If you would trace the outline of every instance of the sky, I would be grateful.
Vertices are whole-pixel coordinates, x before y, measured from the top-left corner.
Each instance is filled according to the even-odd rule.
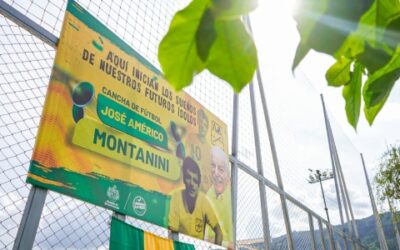
[[[313,51],[311,51],[306,57],[295,72],[295,78],[303,84],[304,78],[314,87],[316,92],[324,94],[328,106],[334,118],[359,151],[362,152],[370,164],[376,161],[389,144],[398,142],[400,134],[394,129],[400,123],[400,119],[398,113],[400,109],[400,88],[398,80],[385,106],[377,117],[373,125],[369,126],[362,114],[356,131],[349,125],[346,119],[343,99],[341,95],[341,89],[332,87],[328,87],[324,76],[327,68],[335,62],[331,56]],[[299,36],[296,29],[296,24],[290,14],[296,10],[296,0],[285,0],[283,1],[259,1],[259,8],[251,15],[254,19],[253,26],[259,29],[254,32],[256,37],[260,60],[264,62],[264,56],[273,60],[267,59],[271,63],[266,62],[267,67],[278,74],[289,76],[290,67],[294,56],[295,50],[299,40]],[[286,49],[275,49],[280,47]],[[275,39],[277,35],[280,39]]]
[[[271,114],[272,125],[275,134],[285,188],[289,193],[302,200],[310,207],[314,208],[320,215],[324,216],[322,209],[322,198],[314,196],[320,194],[317,186],[311,187],[301,183],[308,175],[307,169],[323,169],[330,168],[329,152],[327,148],[325,126],[323,122],[321,103],[319,99],[319,94],[323,94],[328,111],[339,155],[355,213],[355,218],[362,218],[372,214],[371,207],[359,153],[363,153],[370,179],[375,175],[379,158],[389,145],[400,142],[398,127],[400,123],[400,85],[398,81],[389,99],[372,126],[368,125],[362,113],[356,131],[347,123],[341,89],[328,87],[325,78],[325,72],[334,62],[333,58],[327,55],[311,51],[293,73],[291,69],[292,62],[299,39],[295,22],[291,16],[296,7],[295,0],[285,0],[283,1],[259,1],[259,7],[251,15],[251,19],[255,41],[257,45],[261,71]],[[328,208],[335,224],[339,222],[335,190],[333,181],[326,181],[324,185],[327,198]]]

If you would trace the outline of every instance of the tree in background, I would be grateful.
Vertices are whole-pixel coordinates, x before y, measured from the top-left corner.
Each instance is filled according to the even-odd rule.
[[[385,152],[381,158],[379,165],[379,170],[375,177],[375,181],[379,199],[384,200],[388,199],[393,201],[394,200],[400,200],[400,145],[389,146],[389,149]]]
[[[397,243],[400,248],[400,235],[398,226],[400,219],[400,214],[398,211],[398,205],[400,201],[400,145],[392,145],[386,151],[381,158],[379,165],[379,170],[375,177],[375,185],[378,198],[381,204],[385,203],[387,201],[390,211],[392,215],[392,221],[396,236]]]

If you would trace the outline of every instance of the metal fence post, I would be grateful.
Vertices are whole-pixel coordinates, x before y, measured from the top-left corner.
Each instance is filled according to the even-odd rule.
[[[352,213],[351,207],[350,200],[348,196],[347,189],[344,180],[344,176],[342,172],[341,171],[341,167],[339,158],[337,152],[329,122],[328,121],[328,125],[330,137],[330,142],[332,145],[333,152],[336,169],[336,173],[338,177],[339,183],[339,188],[343,198],[343,204],[344,208],[350,235],[351,237],[351,243],[353,247],[353,249],[358,249],[358,245],[356,244],[355,240],[357,240],[358,236],[357,230],[354,224],[354,217]],[[349,209],[350,211],[350,217],[349,214]]]
[[[322,93],[320,96],[322,104],[323,111],[325,124],[328,141],[329,150],[330,154],[332,170],[334,178],[335,188],[338,205],[340,218],[341,223],[343,231],[345,232],[344,223],[343,213],[342,208],[340,193],[339,194],[338,176],[335,165],[335,161],[331,142],[329,134],[329,130],[328,125],[329,122],[326,110],[324,99]],[[348,249],[347,244],[346,242],[345,247],[345,249]]]
[[[236,239],[237,233],[237,206],[238,184],[238,168],[235,160],[232,164],[231,173],[231,183],[232,191],[231,195],[232,201],[232,205],[233,227],[233,232],[234,248],[237,249],[237,237]],[[232,133],[232,144],[231,153],[233,158],[236,158],[238,153],[238,130],[239,100],[239,96],[236,94],[234,94],[233,99],[233,110]]]
[[[344,177],[337,151],[333,135],[329,120],[327,115],[323,97],[321,94],[321,98],[324,110],[325,119],[327,132],[328,136],[328,140],[331,146],[332,151],[334,159],[336,169],[338,174],[339,180],[339,184],[343,193],[343,202],[345,207],[346,215],[347,216],[348,216],[347,211],[347,206],[350,213],[351,218],[350,221],[351,225],[350,230],[351,228],[353,232],[357,241],[359,241],[359,236],[356,223],[355,222],[354,216],[348,192],[346,183]],[[358,247],[358,244],[355,246]]]
[[[48,191],[45,189],[36,186],[32,186],[30,190],[28,198],[17,234],[15,241],[14,240],[13,250],[19,250],[32,249],[35,238],[43,209]]]
[[[271,152],[273,161],[274,169],[276,175],[278,187],[282,190],[284,190],[284,188],[281,176],[278,158],[271,124],[268,109],[262,80],[261,75],[259,68],[257,68],[256,71],[257,80],[262,103],[262,105],[266,126]],[[283,216],[285,225],[287,241],[288,243],[288,247],[290,250],[294,249],[292,237],[292,233],[288,210],[287,206],[286,197],[280,193],[280,198]],[[252,31],[249,17],[246,15],[246,22],[251,34]]]
[[[45,189],[32,185],[29,193],[28,198],[18,230],[16,237],[14,241],[13,249],[32,249],[35,238],[48,191]],[[48,31],[8,4],[4,1],[0,1],[0,13],[7,18],[26,30],[34,36],[40,39],[45,43],[56,49],[58,38]]]
[[[253,128],[255,145],[257,165],[258,174],[263,177],[264,177],[262,161],[260,141],[259,134],[257,118],[257,114],[255,100],[253,83],[250,83],[249,87],[250,91],[251,110],[252,114]],[[261,211],[263,222],[263,228],[265,248],[266,250],[270,250],[271,239],[269,227],[268,211],[266,195],[266,188],[263,181],[259,180],[259,185],[261,205]]]
[[[336,249],[334,241],[333,232],[332,227],[330,223],[327,223],[326,225],[327,227],[329,239],[330,247],[331,250],[335,250]]]
[[[348,191],[343,172],[341,166],[337,151],[332,133],[332,131],[330,128],[331,138],[335,155],[335,157],[337,164],[337,169],[340,177],[339,179],[341,182],[343,191],[344,189],[344,199],[347,203],[351,218],[351,223],[353,232],[355,236],[357,242],[359,242],[359,235],[357,227],[355,220],[353,211]],[[329,128],[330,126],[328,122]],[[358,248],[358,243],[357,246]]]
[[[122,221],[125,221],[126,219],[126,215],[119,213],[114,211],[111,216],[112,217],[116,218]]]
[[[179,241],[179,233],[173,232],[170,230],[168,230],[168,238],[174,241]]]
[[[29,32],[36,37],[40,39],[45,43],[49,45],[55,49],[58,41],[58,38],[54,35],[39,25],[34,22],[26,16],[14,8],[10,5],[3,1],[0,1],[0,13],[20,26]]]
[[[367,171],[365,165],[363,154],[361,152],[360,156],[362,161],[363,168],[365,175],[367,185],[370,199],[373,212],[375,220],[376,225],[376,229],[379,241],[380,247],[383,250],[388,250],[388,248],[385,237],[382,225],[377,208],[372,190],[369,179]]]
[[[313,218],[311,214],[312,213],[308,213],[309,227],[310,234],[311,240],[311,248],[312,250],[316,250],[316,248],[317,250],[315,237],[314,230],[315,232],[314,227]]]
[[[349,230],[349,232],[352,238],[351,242],[353,249],[357,249],[357,247],[354,241],[354,236],[353,238],[354,230],[353,225],[352,225],[348,210],[349,208],[347,204],[346,194],[344,189],[343,180],[344,176],[341,175],[339,171],[339,167],[338,164],[340,164],[335,152],[335,148],[330,139],[334,153],[334,157],[336,165],[337,165],[335,169],[338,177],[339,183],[339,188],[343,198],[343,204],[347,221],[349,221],[347,223]],[[328,126],[329,128],[331,127],[329,126]]]
[[[323,226],[321,220],[322,219],[318,219],[318,224],[320,233],[321,245],[323,250],[326,250],[326,246],[324,237]]]
[[[231,173],[231,179],[232,195],[231,193],[232,200],[232,204],[233,228],[233,232],[234,248],[237,249],[237,204],[238,184],[238,168],[235,162],[232,164]]]
[[[368,175],[366,167],[365,166],[364,158],[362,154],[360,154],[361,160],[363,167],[365,176],[365,180],[367,183],[369,197],[371,201],[372,211],[374,214],[375,219],[376,233],[378,236],[379,242],[379,246],[380,246],[382,250],[387,250],[388,248],[386,243],[385,234],[384,234],[382,225],[381,220],[379,217],[378,209],[377,209],[374,197],[374,195],[372,192],[371,183],[370,185]]]

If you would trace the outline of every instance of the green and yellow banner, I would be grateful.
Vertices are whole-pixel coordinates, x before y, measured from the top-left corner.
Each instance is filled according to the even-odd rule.
[[[194,245],[189,244],[160,237],[135,227],[113,217],[111,224],[111,228],[109,248],[111,250],[153,250],[157,249],[168,250],[195,250]]]
[[[74,1],[69,1],[60,38],[27,180],[29,183],[53,190],[73,197],[183,233],[228,247],[232,247],[232,220],[230,174],[227,131],[226,125],[185,92],[175,92],[156,68]]]

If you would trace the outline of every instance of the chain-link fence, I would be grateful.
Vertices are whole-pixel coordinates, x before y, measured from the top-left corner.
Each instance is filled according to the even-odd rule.
[[[207,73],[202,73],[186,91],[227,124],[231,135],[235,125],[238,129],[229,140],[232,147],[232,137],[237,136],[236,152],[232,157],[232,172],[237,171],[237,180],[231,180],[237,184],[236,205],[236,245],[238,249],[350,249],[359,244],[349,234],[345,235],[341,228],[328,225],[324,218],[323,202],[317,194],[318,188],[307,183],[307,168],[331,167],[331,159],[322,108],[318,94],[306,83],[301,84],[293,80],[278,84],[272,84],[276,79],[261,74],[265,82],[264,86],[270,117],[266,119],[265,112],[264,93],[258,87],[262,82],[261,78],[254,83],[254,97],[247,86],[238,97],[238,110],[233,109],[234,95],[227,84]],[[25,181],[55,53],[56,44],[54,40],[59,36],[66,5],[64,0],[22,1],[1,1],[0,29],[0,249],[12,248],[30,188]],[[50,191],[47,197],[34,244],[36,249],[99,248],[108,248],[111,211],[88,204]],[[188,1],[99,1],[83,0],[78,2],[154,65],[158,68],[157,51],[159,42],[167,30],[169,22],[175,12],[184,6]],[[324,185],[328,190],[328,205],[331,210],[332,225],[341,224],[333,182]],[[343,164],[354,163],[358,153],[345,138],[338,141],[339,155],[343,155],[340,148],[345,148]],[[128,217],[125,221],[138,227],[164,237],[169,237],[166,229]],[[199,250],[219,247],[180,234],[179,240],[194,244]],[[364,215],[356,206],[354,210],[357,217]],[[350,192],[350,200],[357,200],[356,194]],[[335,137],[340,129],[334,126]],[[360,173],[362,164],[357,161]],[[256,125],[259,133],[253,133]],[[236,110],[239,118],[234,120]],[[345,177],[349,176],[345,169]]]

